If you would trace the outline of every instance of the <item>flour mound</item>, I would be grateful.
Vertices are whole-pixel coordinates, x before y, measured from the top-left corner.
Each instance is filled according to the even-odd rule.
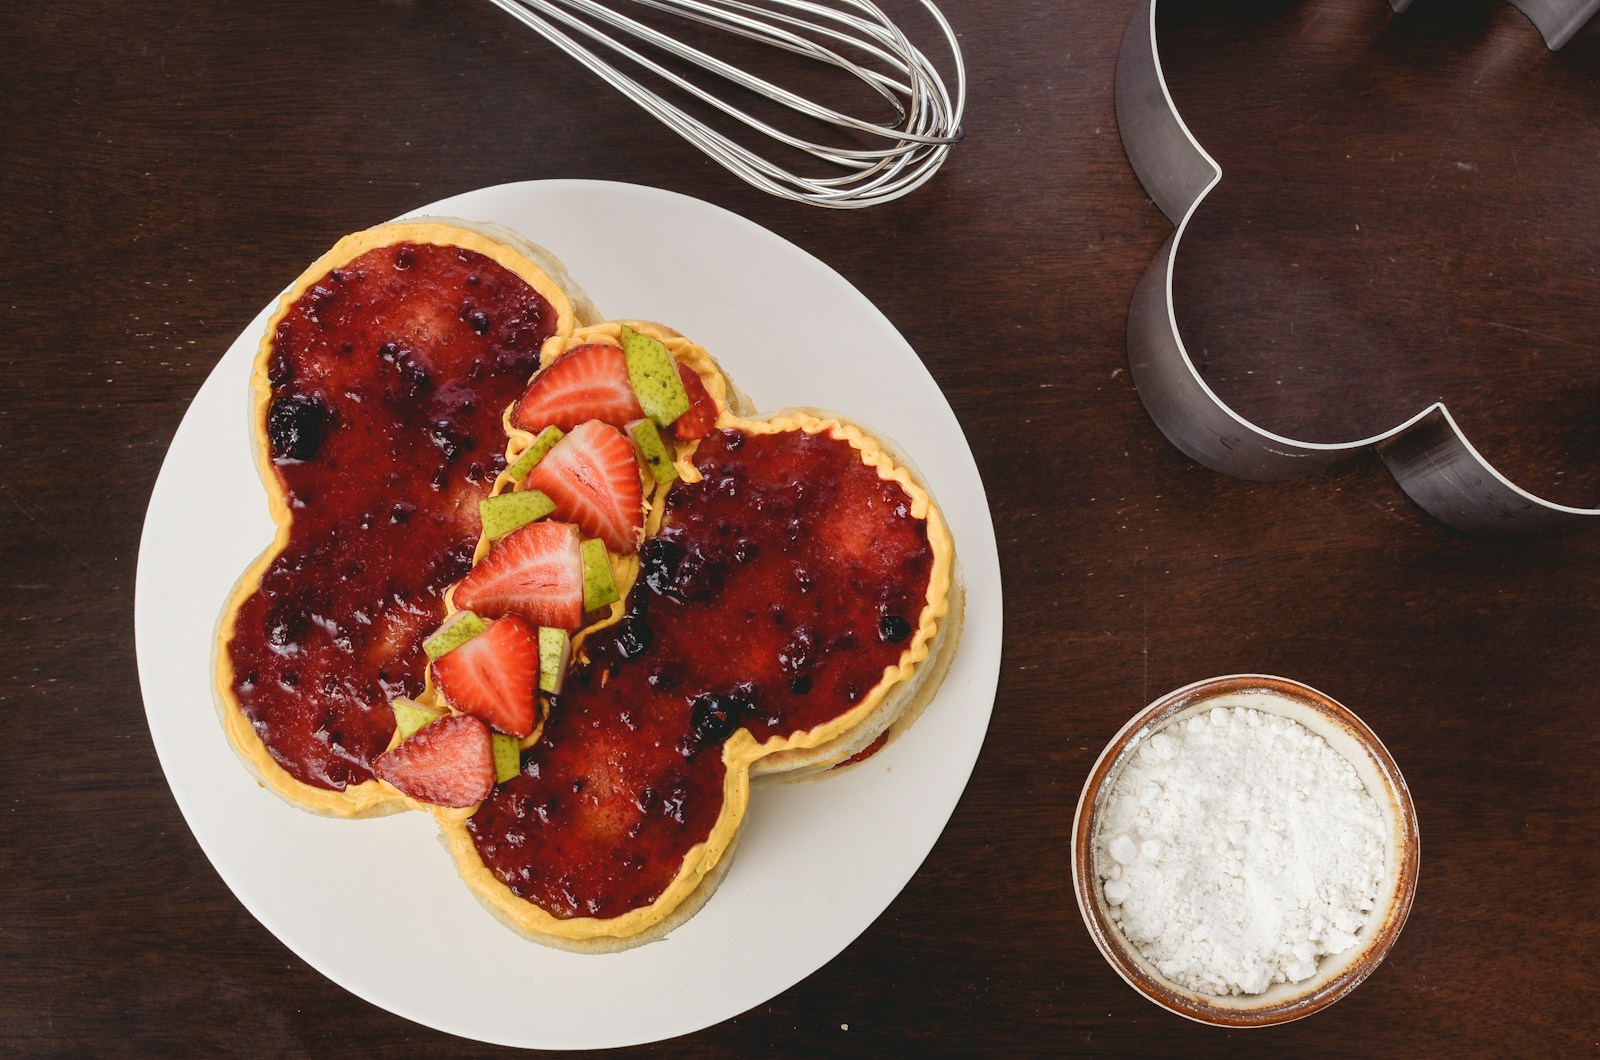
[[[1384,876],[1387,829],[1379,807],[1350,764],[1322,738],[1291,719],[1246,708],[1218,706],[1155,732],[1124,764],[1104,807],[1094,855],[1106,902],[1123,935],[1169,980],[1190,990],[1210,995],[1259,994],[1276,982],[1301,982],[1315,974],[1318,957],[1345,952],[1358,942]]]

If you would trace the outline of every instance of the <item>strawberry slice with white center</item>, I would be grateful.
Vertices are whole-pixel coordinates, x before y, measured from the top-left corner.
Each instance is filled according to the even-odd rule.
[[[566,431],[587,420],[597,420],[619,426],[644,415],[631,383],[623,350],[618,346],[606,343],[595,343],[577,346],[565,352],[535,375],[511,414],[513,425],[535,432],[552,425]]]
[[[583,585],[581,549],[578,528],[568,523],[540,521],[526,525],[500,539],[471,571],[456,585],[452,598],[457,609],[472,611],[487,619],[516,614],[535,627],[546,626],[573,631],[581,625],[583,614]]]
[[[513,614],[490,622],[484,631],[432,662],[433,678],[444,697],[453,709],[476,717],[500,732],[520,738],[531,734],[534,724],[540,660],[537,629]]]
[[[488,797],[494,786],[495,775],[491,735],[487,727],[478,719],[465,715],[450,715],[423,727],[410,738],[377,758],[373,764],[374,773],[412,799],[440,806],[458,808],[470,807]]]
[[[688,441],[705,437],[714,427],[718,412],[717,403],[710,395],[698,373],[683,363],[678,363],[678,373],[690,400],[690,408],[672,423],[671,427],[676,439]]]
[[[557,514],[577,525],[588,536],[601,539],[612,552],[626,555],[637,551],[643,527],[643,496],[640,470],[631,442],[615,427],[592,420],[572,428],[532,470],[526,484],[545,493],[555,504]]]

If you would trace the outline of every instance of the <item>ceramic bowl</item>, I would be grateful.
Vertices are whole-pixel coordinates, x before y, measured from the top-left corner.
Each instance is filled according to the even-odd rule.
[[[1411,907],[1417,885],[1420,845],[1414,806],[1400,770],[1377,736],[1350,710],[1319,691],[1285,678],[1244,673],[1200,681],[1164,695],[1134,716],[1112,739],[1093,766],[1077,807],[1072,834],[1073,880],[1080,911],[1099,950],[1120,976],[1151,1001],[1190,1020],[1236,1028],[1267,1026],[1302,1018],[1333,1004],[1368,977],[1394,945]],[[1222,705],[1241,706],[1290,718],[1321,736],[1352,765],[1383,813],[1388,832],[1386,867],[1375,904],[1359,934],[1360,942],[1341,954],[1323,956],[1313,977],[1298,983],[1276,983],[1258,995],[1211,996],[1191,991],[1162,976],[1123,936],[1110,915],[1096,870],[1094,848],[1101,812],[1122,766],[1152,734],[1193,714]]]

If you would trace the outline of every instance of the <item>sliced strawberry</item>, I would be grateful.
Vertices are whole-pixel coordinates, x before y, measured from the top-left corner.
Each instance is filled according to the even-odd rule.
[[[597,343],[581,345],[568,350],[535,375],[513,411],[512,422],[523,430],[538,431],[551,424],[566,431],[587,420],[595,419],[617,426],[642,416],[643,411],[631,384],[623,351],[616,345]]]
[[[519,615],[533,625],[575,630],[581,624],[583,612],[582,560],[578,528],[568,523],[540,521],[526,525],[500,539],[471,571],[455,587],[453,599],[458,609],[470,610],[487,619],[513,614]]]
[[[601,539],[611,551],[625,555],[637,551],[643,526],[643,498],[640,471],[631,442],[613,426],[592,420],[574,427],[534,468],[527,480],[528,487],[542,490],[556,505],[556,513],[580,527],[587,535]]]
[[[469,807],[487,798],[493,788],[495,775],[490,732],[481,721],[466,715],[451,715],[429,724],[392,750],[379,756],[373,763],[373,770],[380,777],[411,798],[441,806],[459,808]]]
[[[489,623],[485,631],[432,662],[435,683],[454,710],[475,716],[498,731],[516,737],[527,737],[533,730],[540,663],[537,629],[521,618],[512,614]]]
[[[690,408],[670,425],[675,437],[681,440],[691,440],[704,437],[713,429],[718,413],[717,404],[708,392],[697,372],[680,362],[677,366],[679,376],[690,399]]]

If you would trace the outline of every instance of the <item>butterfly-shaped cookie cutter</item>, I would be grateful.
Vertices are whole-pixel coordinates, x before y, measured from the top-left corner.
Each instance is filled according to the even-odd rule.
[[[1523,533],[1573,525],[1600,514],[1600,509],[1570,507],[1541,498],[1517,486],[1498,471],[1473,447],[1442,402],[1436,402],[1398,426],[1373,436],[1343,443],[1312,443],[1269,432],[1240,416],[1205,383],[1179,336],[1172,287],[1178,247],[1193,215],[1222,177],[1221,168],[1190,133],[1167,90],[1156,37],[1156,0],[1141,0],[1120,47],[1116,80],[1116,107],[1120,136],[1131,164],[1151,199],[1176,226],[1137,284],[1129,312],[1128,347],[1132,379],[1147,410],[1163,433],[1183,452],[1211,469],[1247,479],[1269,481],[1290,479],[1368,450],[1376,450],[1403,490],[1421,507],[1451,527],[1473,534]],[[1566,43],[1600,8],[1600,0],[1509,0],[1533,22],[1552,50]],[[1413,0],[1389,0],[1398,13]]]

